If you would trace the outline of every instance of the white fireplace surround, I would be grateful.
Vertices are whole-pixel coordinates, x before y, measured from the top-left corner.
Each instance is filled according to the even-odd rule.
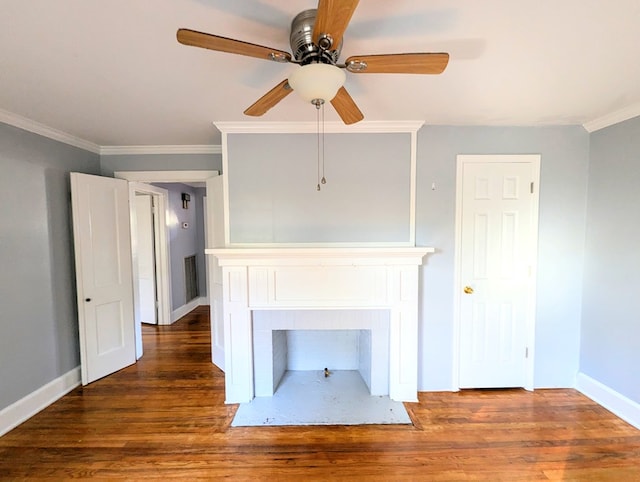
[[[425,247],[297,248],[222,248],[205,250],[206,254],[215,255],[222,270],[226,403],[249,402],[255,397],[257,385],[259,394],[265,392],[261,387],[274,381],[254,380],[254,343],[253,310],[336,310],[342,314],[349,310],[385,311],[384,319],[388,319],[388,342],[376,341],[377,345],[383,345],[388,353],[388,370],[381,370],[382,375],[373,377],[368,386],[374,393],[387,392],[393,401],[417,401],[418,355],[418,269],[425,255],[434,252],[433,248]],[[347,321],[340,327],[341,316],[331,323],[325,316],[306,317],[304,329],[352,329]],[[272,327],[261,325],[260,330],[296,328],[284,322],[275,322]],[[371,329],[356,323],[357,329]],[[388,389],[378,386],[388,381]]]

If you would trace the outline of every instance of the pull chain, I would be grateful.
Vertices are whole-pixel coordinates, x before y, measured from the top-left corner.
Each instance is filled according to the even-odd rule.
[[[325,131],[324,106],[324,102],[322,105],[322,113],[321,111],[322,119],[322,177],[321,182],[322,184],[326,184],[325,171]]]
[[[318,180],[317,187],[317,191],[321,191],[320,180],[320,151],[321,153],[320,146],[320,106],[321,108],[320,102],[316,102],[315,104],[317,111],[316,119],[317,121],[317,130],[316,128],[317,136],[317,182]]]

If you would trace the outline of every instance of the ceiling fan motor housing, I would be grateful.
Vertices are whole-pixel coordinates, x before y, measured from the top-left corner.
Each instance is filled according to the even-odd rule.
[[[339,57],[341,49],[334,50],[322,49],[313,42],[313,32],[317,11],[316,9],[309,9],[298,14],[293,20],[291,25],[290,44],[294,58],[302,65],[306,65],[312,63],[325,63],[335,65]]]

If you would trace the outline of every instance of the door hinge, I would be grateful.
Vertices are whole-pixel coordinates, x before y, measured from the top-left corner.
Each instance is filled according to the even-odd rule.
[[[528,358],[529,351],[527,346],[525,349],[525,358],[529,359]]]
[[[531,182],[530,185],[530,193],[532,193],[533,195],[534,191],[534,182]]]

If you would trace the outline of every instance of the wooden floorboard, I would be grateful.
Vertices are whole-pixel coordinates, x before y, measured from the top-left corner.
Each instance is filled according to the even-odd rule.
[[[207,308],[202,306],[169,327],[144,327],[144,356],[137,364],[85,387],[79,387],[0,439],[0,476],[1,480],[92,478],[137,480],[147,478],[262,480],[494,480],[591,480],[640,481],[640,432],[574,390],[478,390],[419,394],[419,402],[405,404],[415,425],[230,428],[236,405],[224,405],[224,376],[210,361],[210,337]]]

